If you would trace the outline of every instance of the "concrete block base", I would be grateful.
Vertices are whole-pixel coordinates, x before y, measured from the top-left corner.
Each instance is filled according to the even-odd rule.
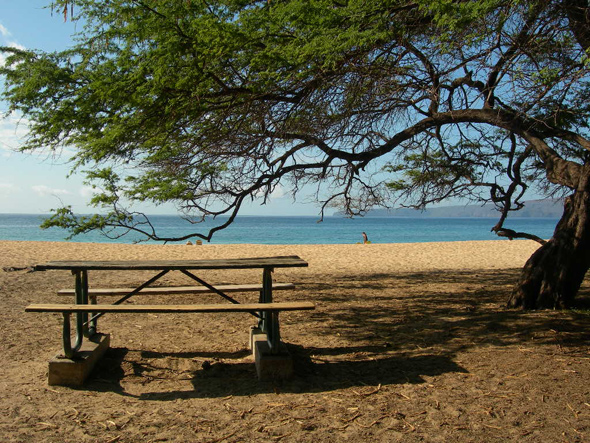
[[[267,334],[263,333],[258,327],[254,326],[250,328],[250,349],[254,354],[255,347],[255,343],[259,341],[263,341],[266,342],[267,340]]]
[[[290,378],[293,374],[293,361],[292,357],[285,346],[281,343],[281,348],[277,354],[271,354],[269,346],[265,334],[256,334],[255,338],[252,342],[253,348],[253,354],[257,373],[259,380],[282,380]]]
[[[94,367],[97,362],[104,354],[109,347],[110,343],[110,334],[96,334],[91,338],[85,340],[74,359],[70,359],[59,354],[49,361],[48,382],[49,385],[73,386],[81,386],[84,382]]]

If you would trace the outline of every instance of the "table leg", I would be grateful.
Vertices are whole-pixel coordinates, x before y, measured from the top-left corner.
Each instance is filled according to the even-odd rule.
[[[88,337],[91,337],[97,333],[97,318],[96,313],[90,312],[86,319],[86,325],[88,329]],[[97,304],[97,298],[96,294],[90,295],[88,289],[88,278],[87,271],[84,271],[83,276],[84,282],[85,298],[89,304]]]
[[[70,326],[70,322],[69,315],[64,314],[63,335],[63,341],[64,353],[66,357],[71,358],[81,347],[86,330],[85,321],[86,323],[87,314],[83,313],[76,313],[76,340],[74,346],[71,345]],[[88,292],[88,288],[87,271],[72,271],[75,278],[75,292],[76,304],[87,304]]]
[[[75,350],[74,348],[79,348],[80,344],[76,343],[76,345],[73,349],[71,342],[70,319],[70,312],[63,312],[63,330],[62,334],[63,340],[63,349],[65,357],[70,359],[74,357]],[[77,334],[77,342],[80,337]]]
[[[272,268],[264,268],[263,271],[262,285],[262,289],[260,292],[259,303],[272,303]],[[268,327],[269,317],[268,312],[263,311],[259,313],[260,317],[258,325],[259,329],[266,334],[268,331]]]
[[[270,349],[271,354],[275,354],[279,352],[280,341],[279,318],[279,312],[276,311],[269,313],[269,324],[268,341]]]
[[[80,272],[80,289],[81,293],[80,296],[81,303],[79,300],[78,303],[89,304],[96,304],[96,296],[92,295],[92,300],[90,300],[88,286],[88,271],[84,270]],[[82,317],[83,319],[83,332],[85,337],[90,337],[96,333],[96,329],[97,323],[96,319],[89,321],[89,317],[92,317],[92,313],[83,313]]]
[[[272,312],[264,311],[260,313],[261,318],[259,322],[259,327],[262,332],[266,334],[271,353],[278,353],[280,341],[280,337],[278,312]],[[272,303],[272,268],[264,268],[263,273],[262,290],[260,294],[260,303]]]

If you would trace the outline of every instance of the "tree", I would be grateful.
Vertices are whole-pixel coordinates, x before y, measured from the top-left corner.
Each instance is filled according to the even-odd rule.
[[[266,199],[277,186],[288,186],[293,195],[313,185],[323,214],[327,207],[343,208],[349,215],[361,215],[375,205],[389,206],[396,200],[417,208],[455,196],[496,203],[501,216],[493,231],[512,238],[522,235],[503,227],[509,213],[521,207],[526,190],[566,196],[564,214],[553,235],[528,261],[508,305],[530,309],[569,307],[590,265],[590,143],[588,128],[590,88],[588,63],[590,11],[584,0],[413,0],[250,0],[178,0],[170,3],[156,0],[76,0],[77,15],[86,22],[75,48],[54,54],[4,48],[10,55],[3,71],[7,87],[2,97],[32,122],[26,149],[76,147],[73,170],[84,170],[97,189],[93,204],[112,208],[106,216],[78,217],[68,207],[57,210],[49,224],[68,227],[75,233],[118,226],[141,231],[153,239],[178,240],[158,237],[146,217],[124,208],[135,201],[174,202],[187,217],[228,215],[228,220],[207,233],[189,233],[207,240],[234,220],[244,201],[256,197]],[[60,8],[72,2],[54,1]]]

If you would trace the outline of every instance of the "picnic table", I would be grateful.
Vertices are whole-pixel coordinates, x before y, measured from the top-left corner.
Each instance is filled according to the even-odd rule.
[[[71,358],[75,356],[85,337],[91,337],[97,333],[97,319],[108,312],[129,313],[156,312],[163,313],[204,312],[248,312],[258,318],[258,328],[266,337],[271,354],[279,352],[280,341],[279,320],[278,313],[284,311],[315,309],[313,303],[305,301],[273,303],[273,289],[291,289],[295,286],[290,283],[273,285],[272,273],[275,268],[307,267],[309,263],[297,256],[278,256],[229,259],[175,260],[92,261],[53,261],[35,266],[35,271],[64,270],[73,273],[75,283],[73,290],[61,290],[61,295],[71,294],[74,298],[75,304],[39,304],[31,305],[26,308],[26,312],[59,312],[63,314],[63,348],[65,356]],[[216,293],[227,301],[221,304],[164,304],[158,305],[122,304],[135,295],[150,294],[200,293],[202,292]],[[156,275],[134,288],[89,288],[89,271],[154,271]],[[206,281],[197,274],[205,270],[227,270],[262,269],[261,285],[216,285]],[[165,275],[173,271],[178,271],[196,282],[201,286],[169,287],[151,286]],[[227,293],[255,291],[259,291],[259,303],[240,303]],[[121,295],[119,299],[109,304],[97,304],[97,295]],[[70,314],[76,314],[76,337],[73,345],[70,334]]]

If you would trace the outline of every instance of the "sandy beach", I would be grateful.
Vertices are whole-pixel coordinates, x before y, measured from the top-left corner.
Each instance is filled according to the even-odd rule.
[[[546,442],[590,440],[590,316],[585,312],[519,312],[503,307],[523,264],[539,245],[531,241],[500,241],[396,244],[304,245],[141,245],[0,241],[0,268],[22,268],[52,260],[128,260],[226,258],[297,255],[309,262],[309,267],[274,271],[274,281],[295,283],[297,289],[274,294],[277,301],[311,300],[316,304],[316,311],[282,313],[282,335],[295,358],[296,374],[291,381],[258,382],[248,347],[248,331],[255,319],[245,314],[178,314],[110,315],[100,320],[99,331],[111,334],[111,348],[83,389],[47,385],[47,361],[60,351],[61,321],[57,314],[24,314],[27,304],[65,302],[56,290],[73,286],[72,276],[65,271],[0,271],[2,354],[0,439],[4,441],[139,442],[163,441],[196,442],[312,442],[369,441],[437,442],[514,441]],[[92,287],[117,287],[137,285],[151,277],[151,272],[96,272],[89,275]],[[207,271],[199,275],[213,283],[259,283],[260,270],[238,271]],[[187,303],[187,296],[149,296],[151,303]],[[183,275],[168,274],[158,285],[188,285]],[[214,295],[198,296],[198,303],[218,302]],[[242,294],[240,300],[254,301],[254,294]],[[580,295],[587,298],[590,292],[586,282]]]

